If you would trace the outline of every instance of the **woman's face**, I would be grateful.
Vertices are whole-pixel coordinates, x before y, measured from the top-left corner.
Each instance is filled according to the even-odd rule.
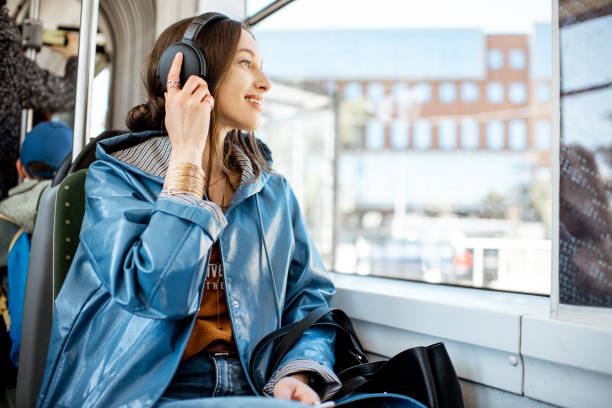
[[[253,131],[259,126],[263,107],[263,96],[270,88],[270,83],[262,70],[262,60],[255,40],[246,30],[242,30],[235,55],[232,61],[227,75],[221,84],[215,103],[219,108],[223,128],[238,129],[249,131]]]

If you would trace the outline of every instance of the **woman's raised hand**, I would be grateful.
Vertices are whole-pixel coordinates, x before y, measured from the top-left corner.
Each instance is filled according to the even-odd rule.
[[[179,88],[181,66],[183,58],[182,53],[176,53],[168,75],[167,91],[165,95],[165,124],[172,146],[172,154],[171,161],[178,162],[190,162],[201,166],[202,156],[205,147],[210,124],[211,112],[215,102],[209,91],[206,81],[198,76],[190,76],[182,88]]]

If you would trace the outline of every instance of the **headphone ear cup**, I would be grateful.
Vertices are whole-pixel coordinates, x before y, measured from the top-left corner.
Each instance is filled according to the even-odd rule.
[[[180,82],[182,88],[186,81],[192,74],[203,78],[206,74],[206,63],[202,52],[198,48],[186,41],[182,41],[172,45],[165,50],[160,58],[157,69],[157,75],[160,80],[163,91],[168,90],[166,85],[168,74],[175,56],[180,51],[183,55],[183,60],[181,65]]]

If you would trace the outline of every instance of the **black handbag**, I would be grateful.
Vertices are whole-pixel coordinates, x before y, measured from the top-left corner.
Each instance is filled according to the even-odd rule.
[[[250,363],[251,378],[255,378],[255,368],[263,351],[271,348],[270,357],[265,372],[265,378],[270,378],[285,355],[309,327],[332,327],[336,331],[334,371],[342,383],[342,388],[333,396],[336,401],[351,401],[351,404],[339,403],[335,406],[415,406],[396,402],[402,396],[407,396],[430,408],[463,408],[463,399],[457,376],[449,356],[443,343],[439,342],[426,347],[416,347],[405,350],[387,360],[369,362],[361,344],[356,335],[351,320],[342,310],[320,307],[310,313],[300,321],[282,328],[264,337],[255,347]],[[397,399],[392,405],[384,402],[386,395]],[[369,401],[363,401],[363,396],[369,394],[377,397]],[[260,392],[265,384],[255,381]]]

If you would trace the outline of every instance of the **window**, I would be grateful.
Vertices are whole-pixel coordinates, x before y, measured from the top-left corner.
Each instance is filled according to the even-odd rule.
[[[550,97],[551,93],[550,86],[546,84],[538,84],[536,88],[536,100],[539,102],[546,102],[550,101]]]
[[[431,125],[429,121],[424,119],[419,119],[414,124],[413,135],[413,141],[415,149],[429,149],[431,146]]]
[[[492,82],[487,85],[487,98],[490,103],[497,104],[502,103],[504,99],[504,87],[502,83],[496,82]]]
[[[344,89],[344,98],[347,100],[355,100],[361,98],[363,91],[362,85],[360,83],[352,82],[346,85]]]
[[[537,150],[549,150],[551,146],[550,121],[546,121],[538,120],[535,124],[535,146]]]
[[[457,145],[457,138],[456,125],[454,120],[447,119],[440,121],[439,130],[439,145],[441,149],[449,150],[456,149]]]
[[[461,85],[461,97],[462,101],[467,102],[474,102],[478,101],[479,97],[479,89],[477,84],[473,82],[463,82]]]
[[[415,100],[420,103],[426,103],[431,101],[431,87],[429,84],[425,83],[418,83],[414,85],[413,90],[415,96]]]
[[[385,92],[384,85],[380,83],[371,83],[367,85],[367,96],[369,100],[375,103],[380,101],[384,96]]]
[[[494,70],[498,70],[504,67],[504,55],[502,51],[503,50],[495,49],[491,49],[488,53],[488,65],[490,69]]]
[[[510,101],[514,104],[521,104],[526,102],[526,87],[524,83],[518,82],[514,82],[509,85],[508,93],[508,97]]]
[[[439,97],[441,102],[446,104],[455,102],[456,98],[456,87],[454,83],[447,82],[439,84]]]
[[[515,119],[509,122],[509,145],[512,150],[522,151],[526,149],[527,143],[527,135],[526,124],[524,120]]]
[[[369,149],[383,149],[385,145],[384,136],[385,134],[384,129],[384,125],[382,121],[374,119],[368,122],[366,128],[366,147]]]
[[[498,120],[492,120],[487,123],[487,133],[486,137],[487,141],[487,148],[493,150],[498,150],[503,149],[504,145],[504,125],[502,121]]]
[[[461,147],[465,149],[477,149],[479,146],[479,123],[474,119],[470,118],[466,118],[461,121]]]
[[[405,103],[409,101],[410,97],[410,88],[404,83],[398,82],[393,85],[392,90],[392,96],[395,101],[399,103]]]
[[[406,149],[409,145],[409,136],[408,125],[405,121],[401,120],[397,120],[392,123],[391,130],[391,147],[397,150]]]
[[[307,17],[320,15],[317,2],[292,2],[253,27],[272,87],[262,118],[268,144],[274,155],[274,169],[286,176],[296,193],[315,243],[329,269],[351,273],[547,294],[550,262],[549,190],[533,175],[548,168],[550,149],[536,154],[513,154],[535,149],[535,120],[551,121],[549,104],[540,104],[534,109],[537,84],[552,84],[551,70],[539,69],[537,78],[533,78],[533,97],[525,75],[534,67],[532,55],[549,55],[552,42],[531,40],[551,24],[535,26],[523,12],[512,18],[505,17],[499,2],[482,2],[477,13],[470,12],[470,22],[449,19],[442,13],[425,13],[430,21],[417,18],[407,2],[382,2],[375,10],[353,7],[349,0],[339,0],[327,9],[325,19]],[[452,0],[431,0],[424,9],[447,10]],[[510,53],[515,48],[525,52],[522,71],[513,71],[519,57]],[[512,99],[524,101],[512,106],[510,82],[524,82],[525,89],[514,90]]]
[[[509,63],[510,67],[514,70],[521,70],[525,68],[526,62],[525,52],[521,49],[512,49],[509,53]]]

